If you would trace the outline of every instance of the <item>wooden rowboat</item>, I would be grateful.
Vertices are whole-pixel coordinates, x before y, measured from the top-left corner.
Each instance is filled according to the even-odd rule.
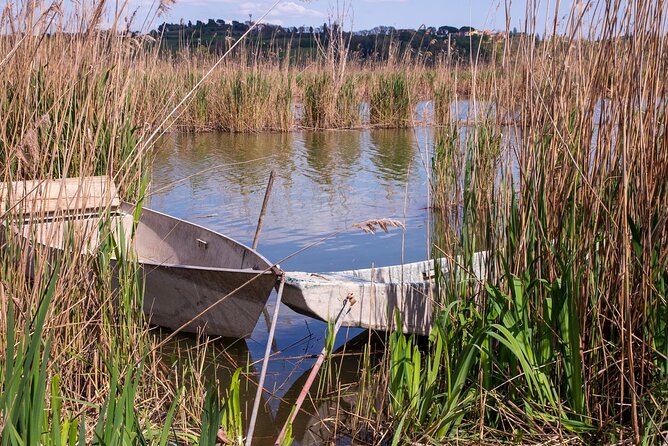
[[[397,310],[400,314],[403,332],[427,335],[431,330],[436,289],[434,265],[436,264],[446,274],[451,268],[451,262],[445,259],[439,259],[392,266],[325,273],[287,272],[283,302],[296,312],[325,321],[330,321],[337,317],[347,295],[352,292],[357,302],[343,318],[343,325],[349,327],[358,327],[384,331],[394,330],[396,324],[394,315]],[[487,252],[474,254],[472,275],[481,280],[485,277]]]
[[[230,337],[246,337],[250,335],[281,272],[257,252],[223,235],[192,223],[144,208],[135,222],[135,206],[120,201],[113,183],[107,176],[59,180],[0,183],[0,195],[3,205],[3,225],[11,224],[11,231],[5,231],[27,242],[27,250],[37,244],[56,251],[63,250],[72,234],[85,239],[83,254],[93,254],[101,242],[100,221],[104,218],[110,218],[112,230],[121,243],[131,247],[140,267],[144,286],[144,311],[150,323],[173,329]]]

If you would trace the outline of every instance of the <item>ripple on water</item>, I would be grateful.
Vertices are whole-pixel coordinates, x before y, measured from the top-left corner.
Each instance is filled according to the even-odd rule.
[[[281,258],[296,249],[334,232],[344,231],[354,223],[373,218],[402,218],[405,210],[408,215],[406,237],[414,245],[406,248],[407,257],[418,259],[424,256],[426,241],[422,221],[426,220],[427,178],[422,153],[431,140],[429,131],[380,129],[374,130],[299,132],[288,134],[267,133],[254,135],[217,133],[192,135],[178,134],[166,136],[162,141],[154,165],[152,207],[184,219],[201,218],[197,222],[246,243],[252,239],[269,173],[273,168],[278,172],[261,237],[261,252],[269,258]],[[361,248],[384,258],[392,257],[397,247],[381,236],[364,235],[349,243],[345,234],[311,249],[313,255],[303,256],[309,260],[300,263],[299,256],[292,261],[295,268],[312,270],[369,266],[344,263],[353,259],[371,259],[373,255],[360,255]],[[332,252],[346,253],[338,263],[331,259],[316,260],[319,253]]]

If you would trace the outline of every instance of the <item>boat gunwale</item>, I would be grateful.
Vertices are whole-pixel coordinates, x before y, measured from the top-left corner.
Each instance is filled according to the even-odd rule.
[[[309,278],[314,278],[313,282],[320,283],[327,283],[349,281],[358,284],[373,284],[377,286],[400,284],[423,284],[431,281],[434,277],[420,281],[408,281],[410,280],[386,282],[382,281],[368,280],[362,277],[356,276],[353,274],[372,273],[377,273],[390,270],[393,268],[414,268],[427,264],[433,269],[435,259],[437,261],[445,260],[443,258],[429,259],[395,265],[389,265],[378,267],[363,268],[337,271],[315,272],[296,271],[286,272],[287,284],[295,285],[291,282],[306,282],[306,279],[294,276],[297,274],[307,274]]]
[[[138,264],[150,267],[163,267],[188,270],[252,274],[257,276],[262,275],[271,275],[280,276],[284,271],[276,264],[271,262],[257,251],[238,241],[221,233],[198,224],[146,207],[142,207],[141,211],[147,211],[169,220],[202,230],[214,236],[236,245],[254,254],[266,265],[266,269],[252,269],[228,268],[209,266],[201,266],[178,263],[159,262],[139,257],[137,258]],[[55,215],[49,215],[42,218],[19,219],[20,224],[36,224],[53,223],[72,219],[83,220],[88,220],[96,218],[103,219],[110,217],[118,217],[131,216],[134,223],[134,212],[123,209],[124,205],[134,210],[137,206],[122,200],[120,206],[110,213],[98,213],[90,212],[77,214]],[[44,245],[48,248],[62,251],[64,249],[58,246]],[[0,221],[0,226],[5,227],[5,223]],[[112,260],[117,260],[113,254]]]
[[[336,274],[345,276],[351,273],[374,272],[383,271],[387,270],[391,268],[412,268],[418,265],[428,264],[432,266],[435,260],[443,260],[443,258],[436,259],[429,259],[421,260],[413,262],[403,263],[393,265],[389,265],[377,267],[372,267],[355,269],[336,271],[331,271],[315,273],[316,274],[323,274],[321,275],[330,274],[334,275]]]
[[[178,264],[162,263],[151,261],[145,261],[140,258],[137,262],[141,265],[146,265],[156,267],[164,267],[187,270],[194,270],[218,272],[243,273],[257,275],[278,275],[273,269],[277,267],[273,264],[264,270],[258,269],[238,269],[226,268],[206,267],[183,264]]]
[[[148,211],[161,217],[191,226],[202,230],[233,243],[256,255],[262,261],[266,264],[267,268],[263,270],[259,269],[247,269],[227,268],[200,266],[150,261],[139,258],[139,262],[144,265],[158,266],[174,268],[223,272],[235,272],[252,273],[256,275],[267,274],[281,275],[284,271],[276,264],[271,262],[257,251],[238,241],[221,233],[198,224],[146,207],[142,207],[141,211]],[[119,207],[119,211],[134,217],[133,212],[128,212],[122,208],[126,205],[132,208],[136,208],[136,205],[122,200]]]

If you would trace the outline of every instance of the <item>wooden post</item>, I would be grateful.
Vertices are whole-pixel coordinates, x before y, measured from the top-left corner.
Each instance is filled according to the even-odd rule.
[[[257,225],[255,234],[252,245],[252,249],[255,250],[257,246],[259,239],[260,234],[263,224],[263,222],[272,189],[275,176],[275,170],[272,170],[270,175],[265,193],[263,202]]]
[[[268,206],[269,199],[273,186],[275,175],[275,170],[270,171],[270,175],[265,193],[261,210],[259,217],[253,242],[252,243],[252,249],[255,250],[259,241],[260,234],[263,224],[264,217]],[[270,325],[270,318],[266,307],[263,307],[262,312],[265,322],[268,328]],[[273,344],[275,348],[275,344],[271,343]]]

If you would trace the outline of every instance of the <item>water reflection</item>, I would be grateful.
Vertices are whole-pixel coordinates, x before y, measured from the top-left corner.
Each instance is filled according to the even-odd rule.
[[[168,166],[169,170],[163,173],[173,177],[186,170],[200,172],[220,165],[220,171],[214,169],[202,175],[194,175],[190,181],[193,192],[204,192],[197,186],[205,186],[209,180],[216,180],[215,185],[220,189],[234,186],[241,195],[256,193],[266,180],[261,164],[271,162],[283,169],[294,170],[293,155],[293,135],[289,133],[271,134],[227,134],[223,135],[214,133],[197,135],[179,134],[169,135],[161,143],[161,148],[155,166]],[[162,182],[166,175],[156,173],[154,182]],[[173,165],[177,162],[187,162],[189,166]],[[224,168],[225,175],[220,174]]]
[[[259,245],[260,251],[271,260],[277,261],[329,234],[342,233],[288,261],[282,266],[296,270],[322,271],[387,265],[401,260],[403,235],[405,239],[404,259],[408,261],[423,259],[426,255],[427,181],[428,175],[419,156],[419,147],[430,144],[430,132],[425,131],[416,138],[411,130],[375,130],[371,131],[340,131],[245,135],[231,134],[169,135],[163,139],[155,160],[150,206],[165,212],[209,227],[247,244],[252,240],[269,172],[274,168],[278,173]],[[350,229],[352,224],[372,218],[405,218],[407,230],[404,234],[396,230],[388,234],[369,235]]]
[[[247,428],[257,387],[257,369],[246,365],[257,361],[245,339],[201,338],[191,334],[178,334],[158,351],[158,371],[178,387],[185,386],[192,392],[205,393],[210,385],[217,386],[223,396],[230,385],[233,374],[240,367],[240,398],[243,427]],[[329,361],[320,371],[293,425],[292,434],[296,445],[311,445],[322,444],[331,437],[332,420],[337,416],[341,425],[345,423],[357,400],[358,382],[365,348],[371,353],[372,366],[383,346],[383,339],[377,334],[364,331],[337,348]],[[253,438],[253,445],[273,445],[281,428],[286,421],[299,394],[302,390],[314,362],[311,348],[302,349],[306,344],[298,343],[286,349],[287,358],[282,360],[272,360]],[[153,335],[160,338],[166,334],[158,329]],[[322,345],[320,338],[312,347],[320,349]]]
[[[415,144],[412,132],[401,132],[397,134],[396,130],[384,129],[370,130],[371,149],[375,152],[372,158],[372,160],[377,169],[378,173],[386,183],[399,181],[403,183],[408,173],[409,167],[415,156]]]
[[[238,368],[242,368],[239,390],[243,425],[248,426],[253,402],[257,388],[257,377],[248,373],[247,364],[251,356],[246,340],[240,339],[210,338],[206,339],[190,334],[178,334],[159,350],[159,368],[172,382],[204,395],[210,386],[217,386],[223,396],[229,388],[233,375]],[[259,412],[254,438],[268,440],[276,437],[274,415],[266,403],[266,395],[263,399]],[[154,335],[160,338],[166,335],[159,329]]]
[[[359,164],[361,153],[360,132],[354,131],[325,131],[321,132],[304,132],[303,139],[307,162],[310,169],[304,173],[316,183],[327,185],[333,185],[335,181],[339,183],[354,176],[354,167]]]
[[[384,345],[384,339],[376,333],[364,331],[336,350],[325,365],[319,372],[298,416],[292,426],[292,436],[299,445],[314,445],[329,444],[334,438],[332,428],[336,426],[338,436],[351,434],[346,430],[351,427],[350,419],[358,399],[358,393],[364,390],[359,387],[360,371],[364,365],[364,350],[370,351],[370,367],[376,365]],[[283,396],[276,417],[276,422],[280,427],[285,423],[311,371],[310,367],[298,377]]]

